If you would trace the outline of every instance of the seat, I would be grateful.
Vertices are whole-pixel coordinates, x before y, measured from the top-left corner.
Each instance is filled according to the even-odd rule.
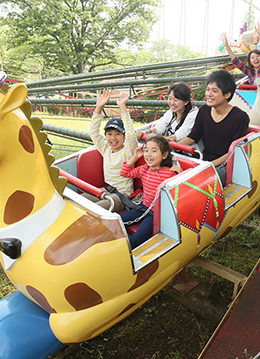
[[[197,163],[190,159],[186,158],[178,158],[178,161],[180,165],[183,170],[184,171],[190,168],[194,168],[198,166],[198,163]]]
[[[103,158],[102,156],[96,148],[91,148],[91,149],[81,153],[78,157],[77,162],[77,177],[99,188],[101,188],[105,186],[103,169]]]

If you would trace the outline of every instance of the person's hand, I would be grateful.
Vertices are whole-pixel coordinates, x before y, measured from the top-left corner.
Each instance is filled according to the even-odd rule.
[[[144,150],[143,149],[144,145],[137,147],[134,151],[134,153],[132,157],[127,162],[127,164],[133,166],[138,160],[138,159],[142,157],[143,155]]]
[[[123,91],[120,95],[120,99],[117,100],[117,103],[120,109],[121,114],[126,113],[127,111],[126,104],[129,98],[129,97],[128,93],[124,92]]]
[[[150,138],[155,136],[157,134],[155,133],[151,131],[152,132],[146,133],[147,138],[146,136],[146,140]]]
[[[154,133],[153,130],[149,129],[145,131],[142,131],[138,130],[134,133],[136,133],[136,136],[138,140],[141,140],[141,137],[143,134],[146,135],[146,140],[156,135],[155,131]]]
[[[168,140],[176,142],[176,136],[174,135],[173,135],[166,137],[167,140],[170,141]]]
[[[103,108],[108,102],[110,98],[111,92],[111,90],[104,89],[102,93],[100,90],[97,97],[96,107],[96,111],[97,113],[101,113]]]
[[[137,160],[143,156],[144,151],[143,147],[144,147],[143,145],[138,147],[134,150],[134,153],[133,158],[134,156],[136,160]]]
[[[123,93],[120,93],[120,99],[117,99],[117,103],[119,107],[122,105],[126,105],[127,102],[129,98],[129,94],[125,92],[121,92]]]
[[[184,170],[180,167],[182,166],[177,165],[173,165],[170,169],[172,171],[177,173],[178,174],[182,172]]]
[[[136,136],[138,140],[140,140],[142,135],[145,133],[143,132],[138,130],[136,131],[135,132]]]
[[[228,43],[227,37],[225,32],[223,32],[220,37],[221,40],[225,47],[226,45],[227,47]]]

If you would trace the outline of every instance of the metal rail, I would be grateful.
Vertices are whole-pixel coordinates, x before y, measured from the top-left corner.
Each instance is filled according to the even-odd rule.
[[[96,104],[96,99],[53,99],[33,98],[29,98],[29,100],[32,104],[43,105],[69,105],[67,106],[74,105],[80,105],[78,106],[87,105],[91,105],[95,106]],[[168,101],[162,100],[128,100],[127,105],[130,106],[146,108],[158,107],[168,107]],[[117,106],[117,101],[115,100],[109,100],[108,104],[106,105],[113,106]],[[200,106],[206,102],[203,101],[194,101],[195,106]]]
[[[145,65],[129,67],[104,71],[87,73],[58,77],[30,82],[27,82],[26,85],[28,88],[45,87],[46,85],[55,84],[55,85],[67,83],[77,83],[85,81],[92,81],[96,79],[102,80],[116,77],[116,75],[124,75],[120,77],[126,76],[130,74],[134,76],[135,75],[143,76],[144,79],[149,71],[153,71],[155,70],[158,74],[158,70],[166,69],[170,69],[172,70],[177,69],[182,69],[185,67],[194,67],[200,65],[214,64],[215,66],[224,64],[225,63],[230,63],[230,58],[227,54],[223,56],[205,57],[206,58],[193,59],[161,63]],[[239,59],[244,59],[247,57],[243,54]]]
[[[28,88],[28,94],[30,95],[38,93],[43,94],[49,94],[55,92],[63,93],[83,91],[87,90],[90,91],[98,90],[106,88],[120,88],[138,86],[156,85],[160,85],[174,83],[178,82],[197,83],[206,83],[207,75],[201,76],[195,76],[173,77],[151,78],[145,79],[131,80],[127,80],[91,83],[88,83],[77,85],[52,86],[35,88]],[[236,74],[234,79],[239,79],[245,76],[242,74]]]
[[[50,86],[42,88],[41,87],[37,88],[28,88],[28,94],[41,93],[49,93],[57,91],[62,92],[68,92],[84,90],[93,90],[107,88],[120,88],[132,86],[149,85],[160,84],[168,84],[176,82],[201,82],[205,83],[208,76],[205,75],[201,76],[196,76],[174,77],[152,78],[144,79],[115,81],[91,83],[86,83],[78,85],[70,84],[72,85],[56,86]]]
[[[79,139],[93,143],[92,142],[92,140],[88,133],[82,131],[74,130],[58,126],[47,124],[44,123],[42,127],[43,130],[51,132],[58,134],[61,134],[70,137]]]

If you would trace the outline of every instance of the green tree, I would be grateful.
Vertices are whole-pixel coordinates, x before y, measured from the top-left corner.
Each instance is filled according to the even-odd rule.
[[[140,50],[129,52],[129,61],[133,65],[147,64],[174,61],[185,59],[204,57],[205,55],[199,52],[192,52],[189,48],[185,46],[172,44],[170,40],[166,39],[161,40],[153,41],[147,49]]]
[[[10,48],[16,48],[25,45],[32,55],[37,55],[44,60],[44,66],[75,74],[93,70],[98,66],[117,62],[115,49],[122,43],[129,47],[143,43],[147,39],[152,25],[156,22],[155,10],[159,2],[154,0],[37,0],[0,0],[0,9],[5,12],[6,16],[2,18],[2,23],[6,23],[10,28],[9,44]]]
[[[115,49],[116,58],[116,62],[104,66],[100,66],[99,71],[101,71],[121,67],[136,66],[157,63],[173,61],[180,61],[178,60],[197,58],[205,57],[206,55],[199,52],[195,52],[191,50],[185,46],[172,44],[170,40],[166,39],[158,40],[142,46],[145,48],[135,48],[131,49],[119,47]]]
[[[254,9],[253,0],[249,0],[248,3],[248,9],[245,17],[245,21],[247,24],[248,31],[249,30],[254,30],[255,28],[255,22]]]

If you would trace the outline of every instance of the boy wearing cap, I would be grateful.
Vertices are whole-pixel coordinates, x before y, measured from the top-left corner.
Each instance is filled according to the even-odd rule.
[[[125,93],[120,94],[121,98],[117,100],[122,119],[118,118],[113,118],[108,121],[104,128],[105,132],[106,142],[100,132],[100,127],[103,116],[102,112],[110,97],[111,91],[105,89],[102,94],[101,90],[98,95],[95,111],[92,118],[89,133],[96,147],[103,157],[103,165],[105,182],[114,187],[120,192],[129,197],[133,192],[133,179],[127,178],[120,176],[120,172],[124,162],[127,162],[132,156],[135,148],[138,147],[138,142],[135,133],[132,121],[126,107],[129,96]],[[123,210],[124,206],[119,197],[115,193],[111,194],[115,202],[114,211],[118,211]],[[99,200],[95,197],[91,195],[91,200],[95,201],[104,208],[108,209],[110,205],[109,200]],[[90,198],[87,194],[86,198]]]

